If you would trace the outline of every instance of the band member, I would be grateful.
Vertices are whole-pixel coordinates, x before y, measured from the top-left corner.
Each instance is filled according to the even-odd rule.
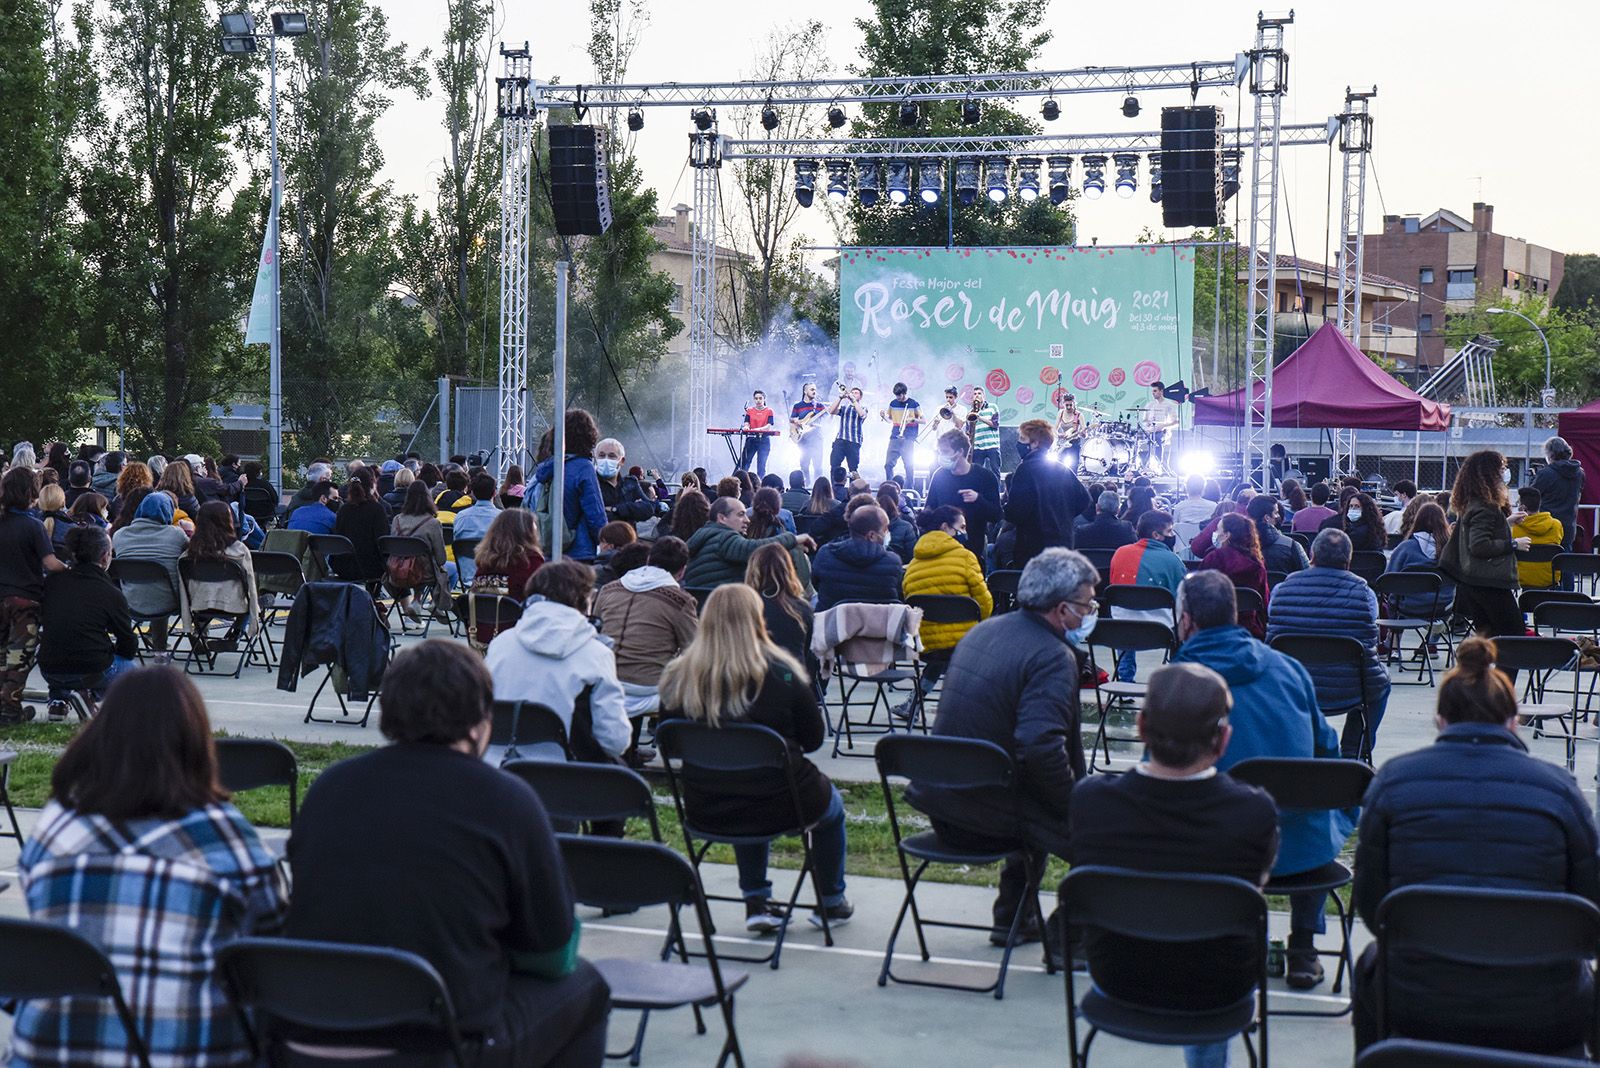
[[[789,418],[791,438],[798,444],[800,452],[800,468],[805,472],[808,485],[816,478],[827,475],[823,457],[825,437],[819,424],[828,407],[817,401],[817,385],[813,382],[806,382],[802,389],[802,400],[792,405]]]
[[[888,407],[880,412],[883,419],[891,423],[890,435],[885,463],[885,479],[893,479],[897,460],[903,465],[907,487],[914,486],[914,449],[922,420],[919,402],[908,397],[908,388],[904,382],[896,382],[893,387],[893,398]]]
[[[956,387],[950,386],[944,389],[944,399],[932,422],[930,436],[936,438],[948,430],[959,430],[965,433],[965,424],[958,412],[958,391]]]
[[[752,470],[751,465],[752,459],[756,464],[757,478],[765,477],[767,460],[770,449],[770,434],[746,434],[739,466],[746,471]],[[772,428],[776,412],[767,406],[764,391],[757,390],[753,393],[751,405],[744,410],[742,427],[749,430],[762,430]]]
[[[1167,448],[1170,441],[1171,431],[1179,425],[1180,419],[1178,405],[1165,397],[1165,384],[1157,380],[1151,387],[1151,399],[1145,404],[1142,422],[1143,429],[1149,434],[1156,453],[1165,465],[1167,458]]]
[[[1001,472],[999,422],[999,410],[987,401],[983,387],[973,387],[970,410],[965,415],[966,431],[973,448],[972,462],[991,471],[998,477]]]
[[[1077,408],[1075,395],[1069,391],[1064,394],[1062,405],[1058,411],[1054,431],[1056,447],[1067,459],[1069,466],[1076,470],[1080,459],[1082,442],[1087,430],[1087,423],[1082,412]]]
[[[828,409],[829,414],[837,416],[839,420],[838,432],[833,442],[829,462],[830,468],[843,465],[848,474],[856,475],[859,471],[864,422],[869,412],[863,401],[863,393],[860,387],[852,387],[847,390],[841,385],[839,396]]]

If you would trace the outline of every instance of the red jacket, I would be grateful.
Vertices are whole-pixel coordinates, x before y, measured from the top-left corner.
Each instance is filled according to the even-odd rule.
[[[1249,612],[1240,614],[1238,623],[1258,639],[1264,639],[1266,614],[1269,604],[1269,594],[1265,566],[1259,561],[1228,543],[1219,548],[1214,548],[1205,556],[1200,569],[1219,570],[1228,576],[1235,586],[1255,590],[1262,598],[1263,609],[1261,613]]]

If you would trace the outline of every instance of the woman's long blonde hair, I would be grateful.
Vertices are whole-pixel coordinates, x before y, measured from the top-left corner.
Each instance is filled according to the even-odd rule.
[[[662,707],[681,710],[691,719],[716,727],[725,719],[743,720],[761,687],[771,664],[787,668],[802,680],[807,677],[802,666],[770,640],[764,621],[761,598],[750,586],[729,583],[718,587],[707,597],[696,636],[688,648],[665,667],[659,684]]]

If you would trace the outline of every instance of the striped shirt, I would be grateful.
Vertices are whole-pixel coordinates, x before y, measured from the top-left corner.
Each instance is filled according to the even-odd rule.
[[[848,443],[860,444],[863,440],[863,419],[856,407],[847,398],[840,405],[837,415],[840,421],[837,439]]]
[[[974,450],[996,449],[1000,448],[1000,436],[997,426],[991,425],[991,421],[997,414],[997,410],[991,405],[986,402],[978,411],[978,418],[974,432],[973,445]]]

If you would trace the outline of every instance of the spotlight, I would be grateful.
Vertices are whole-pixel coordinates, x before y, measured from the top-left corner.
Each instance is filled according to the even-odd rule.
[[[220,20],[222,34],[232,36],[250,36],[255,34],[255,23],[254,14],[244,11],[222,13]]]
[[[850,178],[850,165],[848,160],[838,159],[831,159],[826,161],[828,175],[827,184],[827,195],[834,203],[843,204],[848,198]]]
[[[691,119],[696,127],[702,131],[707,131],[716,121],[715,110],[707,107],[691,110]]]
[[[890,202],[897,206],[905,204],[910,196],[910,163],[904,160],[892,160],[887,163],[887,195]]]
[[[1149,196],[1152,203],[1161,203],[1163,197],[1161,168],[1159,163],[1153,161],[1150,165],[1150,191]]]
[[[881,185],[879,161],[874,159],[861,159],[856,166],[856,188],[857,198],[861,205],[869,208],[875,206],[879,198]]]
[[[813,160],[797,160],[794,165],[795,171],[795,197],[800,206],[807,208],[811,207],[813,203],[818,164]]]
[[[936,204],[942,194],[944,186],[942,168],[937,160],[923,160],[918,165],[918,187],[920,199],[926,204]]]
[[[639,132],[644,128],[645,122],[644,114],[640,108],[634,107],[629,110],[627,117],[627,125],[629,130],[633,132]]]
[[[1032,203],[1040,194],[1040,159],[1036,157],[1022,157],[1017,160],[1017,194],[1024,203]]]
[[[1130,94],[1124,97],[1122,104],[1122,112],[1125,117],[1129,118],[1133,118],[1138,116],[1140,112],[1140,105],[1138,100],[1134,95]]]
[[[1115,188],[1117,195],[1123,199],[1131,198],[1137,190],[1137,170],[1139,159],[1138,154],[1128,153],[1116,153],[1114,157],[1117,173]]]
[[[1083,184],[1083,197],[1089,200],[1098,200],[1103,194],[1105,190],[1104,169],[1108,160],[1105,155],[1096,154],[1083,156],[1083,162],[1085,173]]]
[[[977,159],[963,158],[956,161],[955,168],[954,186],[957,203],[963,207],[971,206],[975,201],[978,192],[979,180],[979,165]]]
[[[828,123],[831,128],[836,129],[843,127],[846,121],[846,114],[843,108],[837,105],[833,105],[828,109],[827,116]]]
[[[1224,154],[1221,172],[1223,199],[1229,199],[1238,193],[1240,186],[1240,171],[1242,159],[1241,149],[1229,149]]]
[[[986,179],[986,195],[991,202],[997,205],[1003,203],[1009,195],[1009,161],[1002,157],[988,159],[985,165]]]
[[[919,112],[917,104],[910,100],[902,100],[899,106],[899,124],[906,128],[913,128],[917,126],[919,118]]]
[[[777,109],[770,104],[763,107],[760,120],[763,128],[769,132],[775,129],[779,124],[779,115]]]
[[[1058,206],[1066,201],[1070,194],[1070,180],[1071,158],[1067,156],[1052,156],[1047,159],[1049,197],[1052,204]]]
[[[1053,98],[1048,98],[1043,103],[1041,110],[1042,117],[1047,121],[1054,121],[1060,117],[1060,104]]]
[[[271,16],[274,35],[291,37],[307,35],[309,31],[309,23],[308,16],[301,12],[274,12]]]
[[[1207,477],[1216,472],[1216,459],[1214,453],[1203,450],[1197,450],[1184,453],[1179,458],[1178,463],[1179,469],[1185,476],[1196,475]]]
[[[963,101],[961,111],[961,120],[964,125],[977,125],[981,120],[981,107],[978,101],[969,98]]]

